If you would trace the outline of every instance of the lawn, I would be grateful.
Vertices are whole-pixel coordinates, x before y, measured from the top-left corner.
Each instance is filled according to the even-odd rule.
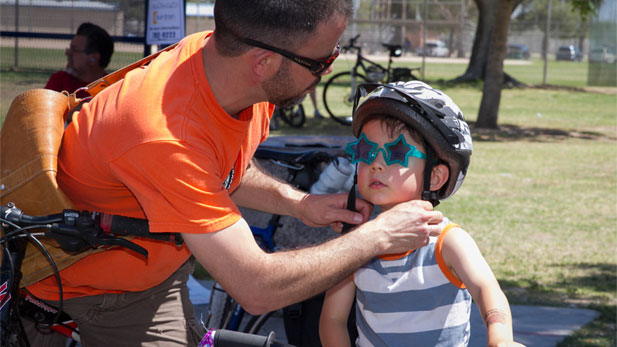
[[[427,80],[447,93],[457,102],[472,125],[474,148],[468,176],[460,191],[452,198],[442,203],[438,208],[470,232],[495,272],[511,303],[592,308],[601,312],[599,318],[563,342],[561,346],[616,346],[617,262],[617,92],[609,87],[609,93],[595,93],[565,88],[546,89],[534,87],[503,89],[499,117],[500,130],[487,131],[473,128],[481,97],[481,85],[455,86],[443,81],[455,77],[465,71],[465,64],[431,64],[427,68]],[[43,85],[49,73],[2,72],[0,78],[1,116],[5,115],[10,100],[21,91]],[[549,84],[580,88],[586,85],[586,63],[552,62],[549,66]],[[350,135],[350,130],[327,119],[313,120],[311,103],[307,100],[303,104],[309,117],[304,129],[294,129],[283,125],[271,135],[311,134]],[[542,61],[533,61],[528,65],[506,65],[506,71],[530,86],[542,83]],[[346,66],[344,61],[335,63],[336,71],[342,71]]]

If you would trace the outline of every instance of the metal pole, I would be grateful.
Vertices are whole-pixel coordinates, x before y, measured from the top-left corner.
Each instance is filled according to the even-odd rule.
[[[149,4],[149,0],[145,0],[145,12],[144,39],[144,49],[143,53],[144,57],[148,56],[152,53],[151,50],[151,46],[147,44],[147,32],[149,24],[148,21]]]
[[[16,70],[19,66],[19,39],[17,35],[14,40],[14,67]],[[15,0],[15,32],[19,32],[19,0]]]
[[[547,14],[546,27],[545,34],[543,42],[543,57],[544,61],[543,74],[543,85],[547,85],[547,76],[548,54],[548,49],[550,32],[551,14],[551,4],[552,0],[548,0],[547,9]]]
[[[402,16],[401,16],[403,23],[401,26],[401,41],[400,43],[403,48],[403,53],[405,53],[406,48],[405,43],[406,33],[406,29],[407,15],[406,17],[407,10],[406,6],[407,4],[407,0],[403,0],[402,3]]]
[[[428,5],[427,0],[424,0],[424,4],[423,25],[423,38],[422,47],[423,45],[422,54],[422,69],[421,76],[422,80],[425,80],[425,70],[426,48],[426,38],[427,34],[426,33],[427,29],[426,27],[428,12]]]
[[[466,11],[465,4],[465,0],[461,0],[460,11],[460,27],[459,42],[458,47],[459,49],[457,55],[458,57],[463,58],[465,57],[463,50],[464,45],[464,41],[465,19]]]

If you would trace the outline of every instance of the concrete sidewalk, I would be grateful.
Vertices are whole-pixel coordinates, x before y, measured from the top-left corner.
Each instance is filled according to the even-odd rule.
[[[552,347],[597,316],[598,312],[586,309],[512,305],[511,307],[515,340],[527,346],[540,347]],[[188,284],[191,300],[194,304],[198,321],[203,316],[205,320],[212,281],[196,281],[191,277]],[[478,309],[474,303],[471,315],[471,330],[470,347],[481,347],[486,346],[486,329],[483,323]],[[275,331],[276,339],[280,341],[286,341],[282,314],[275,314],[269,319],[264,327],[264,332]]]

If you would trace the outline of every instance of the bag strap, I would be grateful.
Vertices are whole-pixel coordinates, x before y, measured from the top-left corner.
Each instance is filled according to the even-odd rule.
[[[159,55],[176,47],[177,43],[165,48],[146,57],[145,57],[138,61],[124,67],[100,78],[92,82],[85,87],[77,90],[69,95],[69,110],[76,108],[79,104],[96,95],[107,87],[124,78],[127,73],[137,68],[144,66]],[[77,91],[85,90],[91,97],[81,98],[76,97]]]

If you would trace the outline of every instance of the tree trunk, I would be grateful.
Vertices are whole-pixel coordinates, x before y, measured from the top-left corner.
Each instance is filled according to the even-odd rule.
[[[490,1],[495,7],[494,14],[495,24],[491,33],[490,37],[483,89],[483,93],[476,126],[478,128],[488,128],[495,129],[498,127],[497,123],[501,92],[504,81],[503,62],[506,54],[507,40],[510,18],[512,12],[521,0],[506,0]]]
[[[455,78],[454,82],[459,82],[481,80],[484,78],[484,72],[487,60],[487,56],[490,40],[490,33],[492,32],[495,21],[495,3],[490,0],[474,0],[478,9],[478,25],[477,25],[469,63],[466,72],[461,76]]]

